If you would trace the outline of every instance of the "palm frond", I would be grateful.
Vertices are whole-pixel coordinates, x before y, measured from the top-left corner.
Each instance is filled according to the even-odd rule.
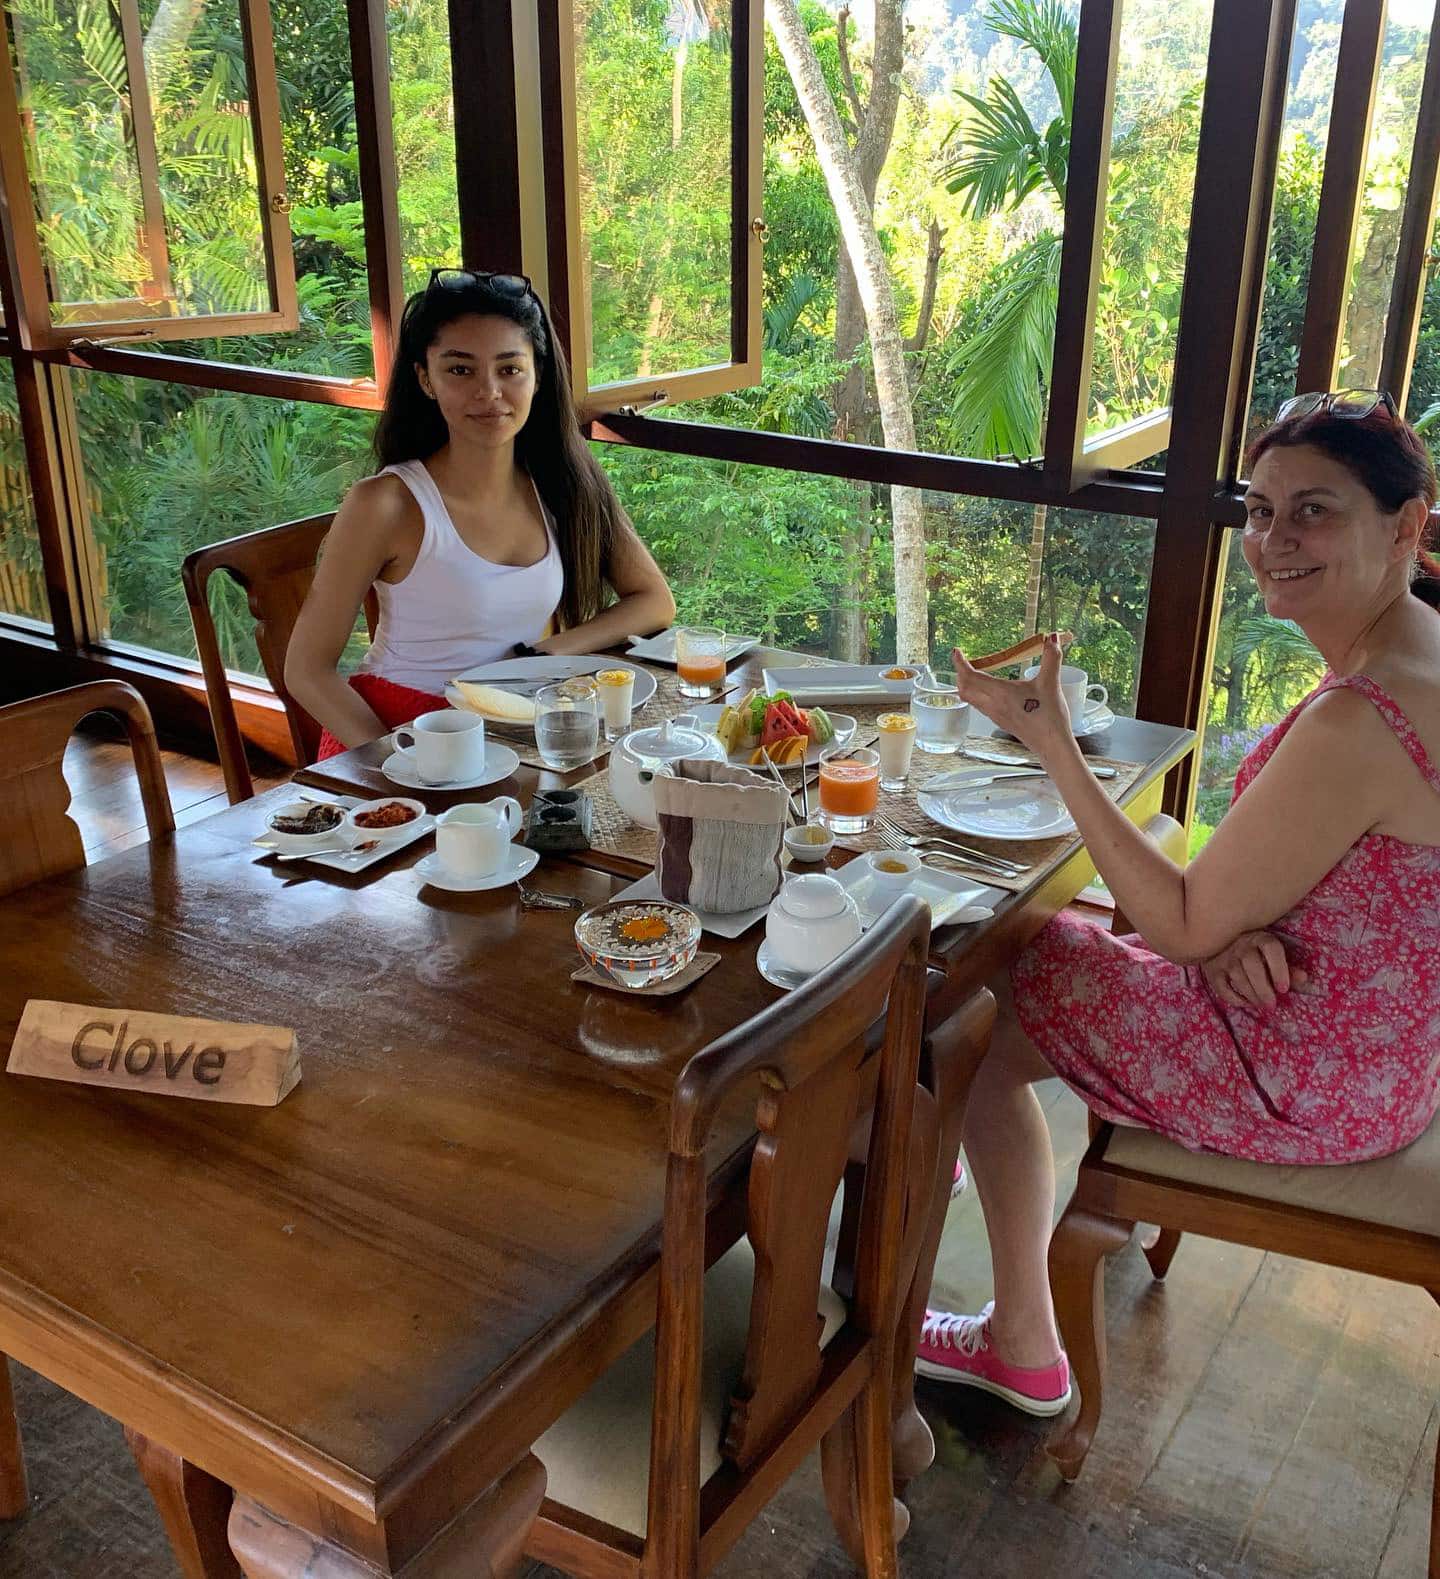
[[[951,369],[953,395],[950,413],[957,453],[992,457],[997,455],[1032,456],[1041,448],[1046,391],[1054,343],[1061,245],[1060,235],[1046,231],[1022,248],[997,273],[979,326],[957,351]]]
[[[764,311],[764,349],[789,353],[795,345],[800,320],[805,312],[822,292],[822,286],[814,277],[806,274],[798,274],[791,279],[782,297]]]
[[[960,121],[952,133],[961,145],[956,155],[942,170],[949,192],[965,194],[964,210],[969,217],[984,218],[1022,201],[1049,176],[1044,143],[1013,86],[1003,77],[991,78],[984,100],[963,90],[956,94],[974,113]]]
[[[1078,23],[1071,11],[1059,0],[994,0],[984,19],[992,30],[1026,45],[1040,57],[1050,76],[1061,106],[1061,117],[1068,126],[1072,116],[1078,44]]]

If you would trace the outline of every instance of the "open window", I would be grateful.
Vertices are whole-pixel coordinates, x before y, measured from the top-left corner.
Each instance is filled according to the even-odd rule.
[[[681,0],[637,5],[634,0],[561,0],[541,8],[542,56],[558,68],[545,73],[547,192],[564,195],[547,213],[549,288],[558,323],[568,327],[577,402],[584,415],[711,395],[760,382],[762,257],[763,0]]]
[[[81,339],[172,339],[285,330],[297,324],[294,269],[282,155],[278,96],[268,0],[3,0],[7,50],[0,76],[0,176],[13,269],[20,291],[18,334],[33,349],[56,348]]]

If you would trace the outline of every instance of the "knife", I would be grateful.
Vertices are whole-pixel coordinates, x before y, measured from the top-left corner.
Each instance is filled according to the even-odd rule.
[[[1035,759],[1003,755],[998,753],[988,753],[968,747],[961,747],[961,754],[973,760],[997,766],[1035,769],[1043,766]],[[1117,770],[1111,767],[1096,765],[1090,767],[1091,774],[1100,779],[1110,779],[1117,776]]]

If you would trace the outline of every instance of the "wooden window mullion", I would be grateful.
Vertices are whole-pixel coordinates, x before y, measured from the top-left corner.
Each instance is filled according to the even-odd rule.
[[[1347,0],[1342,26],[1297,371],[1297,392],[1330,390],[1335,380],[1350,283],[1351,259],[1364,190],[1368,148],[1385,31],[1386,0]]]
[[[356,121],[358,155],[375,381],[382,390],[387,383],[397,343],[403,279],[403,255],[400,231],[392,107],[389,88],[390,62],[384,0],[346,0]]]

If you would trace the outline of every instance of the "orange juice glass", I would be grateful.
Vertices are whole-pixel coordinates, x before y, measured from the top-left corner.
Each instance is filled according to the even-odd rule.
[[[723,687],[725,676],[725,633],[716,627],[682,627],[676,631],[677,670],[681,695],[689,697],[708,697]]]
[[[869,828],[878,804],[880,760],[877,752],[867,748],[842,750],[822,754],[819,778],[821,819],[834,834],[851,834],[865,831]]]

